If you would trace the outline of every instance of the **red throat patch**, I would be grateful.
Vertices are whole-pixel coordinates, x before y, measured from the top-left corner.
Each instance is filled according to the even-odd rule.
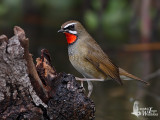
[[[63,34],[65,34],[67,41],[68,44],[71,44],[76,41],[77,37],[76,35],[64,32],[66,33]]]

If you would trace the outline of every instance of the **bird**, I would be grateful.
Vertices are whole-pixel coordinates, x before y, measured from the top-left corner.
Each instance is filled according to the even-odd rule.
[[[98,44],[91,36],[79,21],[73,20],[71,20],[66,22],[61,25],[61,29],[58,32],[64,33],[66,37],[68,45],[68,53],[69,59],[74,68],[80,73],[87,79],[88,78],[87,82],[88,84],[88,97],[90,97],[93,90],[93,86],[91,81],[88,79],[96,79],[103,80],[107,80],[111,79],[115,81],[121,85],[123,84],[122,82],[122,78],[123,80],[127,78],[128,80],[133,79],[140,81],[146,84],[147,85],[149,85],[149,83],[129,73],[123,69],[119,67],[114,64],[113,63],[108,56],[102,49]]]

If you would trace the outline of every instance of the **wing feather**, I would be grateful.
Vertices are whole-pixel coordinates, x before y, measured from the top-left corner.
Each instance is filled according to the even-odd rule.
[[[94,45],[94,46],[89,45],[91,44],[87,44],[89,49],[88,52],[87,57],[86,55],[86,60],[87,60],[99,70],[104,74],[107,76],[111,77],[112,79],[116,81],[120,84],[122,85],[122,82],[119,75],[119,70],[117,66],[113,64],[106,54],[103,51],[97,43],[95,44]]]

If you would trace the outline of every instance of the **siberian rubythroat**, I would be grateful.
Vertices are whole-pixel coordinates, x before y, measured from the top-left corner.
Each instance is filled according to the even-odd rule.
[[[85,78],[101,79],[106,80],[109,78],[118,82],[121,86],[122,84],[121,78],[122,80],[125,76],[125,78],[134,79],[142,82],[148,85],[149,83],[144,81],[137,77],[127,72],[121,68],[118,67],[114,64],[112,62],[107,55],[101,48],[97,43],[90,35],[85,29],[80,22],[73,20],[65,22],[63,25],[62,25],[60,30],[57,32],[61,32],[65,34],[68,44],[68,51],[69,59],[71,63],[77,71],[81,73]],[[91,81],[87,81],[88,83],[88,89],[89,91],[88,96],[89,98],[91,94],[93,89],[93,85],[92,85]]]

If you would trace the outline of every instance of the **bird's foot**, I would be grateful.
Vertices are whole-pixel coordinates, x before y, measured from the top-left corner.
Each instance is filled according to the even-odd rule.
[[[86,91],[83,84],[83,81],[81,81],[81,86],[84,92],[85,91]]]
[[[104,79],[98,79],[92,78],[94,79],[88,78],[82,78],[76,77],[75,76],[76,80],[81,81],[81,86],[84,88],[83,85],[83,81],[87,81],[88,85],[88,90],[89,92],[87,97],[90,97],[93,90],[93,86],[91,82],[92,81],[104,81]],[[84,89],[84,90],[85,90],[86,89]]]

